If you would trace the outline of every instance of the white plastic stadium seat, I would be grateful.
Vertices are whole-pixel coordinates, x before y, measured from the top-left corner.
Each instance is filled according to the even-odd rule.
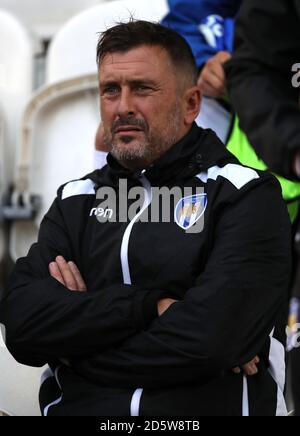
[[[4,193],[4,141],[5,141],[4,137],[5,131],[5,123],[4,114],[1,107],[0,108],[0,199]],[[3,229],[1,221],[0,222],[0,265],[4,255],[5,245],[4,238]]]
[[[31,41],[26,31],[21,24],[11,15],[4,11],[0,10],[0,100],[7,127],[7,134],[5,140],[5,172],[4,177],[6,183],[12,182],[17,135],[23,110],[31,94],[32,88],[32,67],[33,51]]]
[[[17,221],[12,225],[10,244],[10,253],[14,260],[26,254],[31,244],[36,240],[38,227],[42,218],[55,197],[57,188],[66,181],[80,177],[93,169],[93,147],[96,128],[99,122],[97,96],[97,75],[91,75],[58,83],[47,87],[40,91],[35,96],[27,107],[23,121],[22,136],[22,145],[20,149],[16,185],[16,191],[13,196],[17,205],[21,193],[25,205],[30,211],[32,195],[39,196],[42,201],[41,207],[35,220]]]
[[[38,394],[41,375],[44,370],[43,368],[34,368],[18,364],[9,353],[4,343],[0,329],[0,412],[4,412],[9,415],[16,416],[38,416],[40,413],[38,402]]]
[[[49,51],[49,61],[47,71],[47,82],[51,83],[80,75],[96,73],[96,66],[95,62],[97,41],[100,33],[119,22],[128,20],[131,15],[137,19],[144,19],[158,22],[167,13],[168,9],[167,0],[153,0],[149,1],[137,0],[120,0],[108,2],[92,8],[76,16],[65,25],[54,40]]]
[[[3,160],[4,158],[4,144],[5,138],[4,140],[5,130],[5,119],[3,110],[1,104],[0,107],[0,193],[3,189],[4,179],[3,181],[4,174],[4,164],[3,166],[4,162]]]
[[[130,16],[158,22],[167,12],[167,0],[154,0],[147,2],[136,0],[120,0],[98,5],[76,16],[65,25],[54,39],[49,50],[46,72],[47,85],[37,93],[27,107],[23,122],[16,181],[18,186],[15,198],[21,193],[26,202],[33,193],[42,199],[42,206],[34,222],[17,222],[13,225],[10,249],[13,260],[26,254],[30,245],[36,239],[38,227],[43,216],[55,197],[58,186],[70,180],[78,178],[93,170],[93,155],[95,134],[100,120],[96,58],[96,48],[99,32],[103,31],[120,21],[129,19]]]
[[[0,190],[1,198],[9,183],[13,181],[13,171],[17,134],[20,125],[21,115],[32,89],[32,51],[30,39],[20,23],[12,16],[0,9],[0,100],[1,104],[0,111]],[[37,400],[37,389],[39,382],[41,370],[23,366],[18,364],[9,353],[5,346],[0,331],[0,408],[1,414],[5,413],[15,415],[39,415]],[[2,226],[0,228],[0,263],[4,254],[4,238]]]
[[[0,193],[2,199],[2,194],[6,191],[9,184],[13,182],[13,177],[15,161],[15,153],[18,134],[20,130],[20,123],[23,109],[30,96],[32,88],[32,47],[30,39],[26,31],[21,24],[10,14],[0,9],[0,102],[1,104],[0,127]],[[0,231],[0,262],[2,265],[4,252],[3,231],[1,226]]]

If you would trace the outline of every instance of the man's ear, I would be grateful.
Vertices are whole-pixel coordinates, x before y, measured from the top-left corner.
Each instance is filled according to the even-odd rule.
[[[190,88],[185,92],[184,101],[184,121],[185,125],[190,125],[194,122],[198,115],[200,111],[201,101],[201,92],[198,86],[193,86],[195,87]]]

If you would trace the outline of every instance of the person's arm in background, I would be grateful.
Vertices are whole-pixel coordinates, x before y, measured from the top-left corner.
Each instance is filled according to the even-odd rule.
[[[103,126],[101,121],[100,123],[97,130],[95,140],[94,161],[94,168],[97,169],[102,169],[107,163],[107,155],[110,151],[104,140],[104,131]]]
[[[226,80],[224,68],[224,63],[231,58],[231,53],[224,51],[220,51],[210,59],[206,63],[201,71],[199,76],[198,85],[201,91],[204,96],[219,99],[227,97],[227,93]]]
[[[148,328],[128,339],[113,349],[101,352],[90,358],[73,361],[72,365],[78,373],[94,382],[119,387],[134,387],[155,388],[167,386],[175,386],[197,380],[201,383],[210,377],[248,362],[262,350],[276,322],[277,317],[287,298],[287,289],[290,271],[290,243],[289,232],[290,226],[285,206],[281,198],[279,185],[269,179],[241,193],[239,199],[226,207],[217,221],[214,236],[213,249],[204,270],[197,279],[193,288],[187,290],[184,299],[171,305],[161,316],[153,321]]]
[[[58,266],[63,267],[67,265],[74,271],[74,264],[65,264],[65,261],[74,261],[80,268],[80,259],[75,258],[72,248],[72,242],[60,206],[61,188],[57,198],[41,224],[38,243],[33,245],[27,257],[18,260],[0,307],[0,321],[6,328],[6,345],[13,356],[21,363],[33,366],[40,366],[56,358],[83,356],[115,345],[146,327],[157,315],[157,301],[166,296],[166,292],[142,290],[138,287],[116,284],[96,292],[87,292],[82,280],[75,284],[69,272],[64,282],[58,280],[59,276]],[[71,290],[80,290],[83,292],[71,292]]]
[[[236,24],[235,50],[233,57],[225,66],[230,99],[239,117],[241,127],[245,132],[258,155],[268,166],[270,170],[287,178],[296,179],[295,164],[296,155],[300,150],[300,128],[299,89],[292,87],[292,66],[299,61],[300,45],[300,5],[298,1],[274,0],[253,0],[243,2]]]
[[[201,69],[208,60],[220,51],[228,51],[229,48],[223,35],[230,33],[233,29],[230,30],[232,24],[227,19],[232,19],[236,14],[241,4],[241,0],[169,0],[168,2],[170,11],[166,17],[162,20],[162,24],[175,30],[185,38],[189,44],[195,57],[198,68]]]

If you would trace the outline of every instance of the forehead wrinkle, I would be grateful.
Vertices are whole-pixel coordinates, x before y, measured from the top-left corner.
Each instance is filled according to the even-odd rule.
[[[133,68],[136,66],[142,66],[142,68],[149,68],[149,64],[150,65],[156,68],[156,67],[159,63],[159,61],[157,62],[152,62],[148,60],[134,59],[128,60],[130,59],[125,59],[123,60],[113,60],[109,62],[104,61],[104,63],[102,63],[102,67],[105,68]]]
[[[146,65],[147,70],[152,67],[152,68],[156,70],[159,64],[159,62],[152,62],[140,60],[133,60],[129,61],[123,60],[125,61],[117,61],[115,62],[113,61],[104,65],[102,63],[102,68],[100,66],[100,71],[102,70],[102,75],[106,68],[109,74],[121,72],[125,72],[135,70],[140,66],[144,69]]]
[[[105,71],[100,71],[99,80],[100,84],[106,83],[117,82],[121,81],[122,82],[130,83],[139,82],[160,83],[170,83],[170,76],[165,76],[161,77],[156,75],[155,72],[152,75],[148,70],[144,71],[139,71],[133,70],[129,68],[113,69],[109,69]],[[176,77],[175,73],[171,73]]]
[[[137,47],[124,52],[118,52],[107,53],[102,61],[102,66],[104,63],[108,65],[128,64],[132,64],[141,63],[153,65],[155,68],[162,63],[166,64],[170,67],[172,67],[172,63],[168,53],[163,47],[155,46],[146,46]],[[130,56],[134,56],[134,57],[130,59]]]
[[[131,82],[150,82],[154,83],[163,81],[167,78],[157,77],[156,73],[152,74],[147,70],[140,71],[136,69],[132,69],[129,65],[128,68],[108,68],[110,69],[100,71],[99,80],[100,78],[100,83],[120,81]]]
[[[109,58],[111,58],[110,62],[104,61],[108,65],[115,65],[122,64],[120,65],[127,64],[133,64],[140,63],[151,64],[155,64],[158,62],[150,62],[149,60],[137,59],[127,60],[129,59],[119,60],[114,60],[116,59],[112,56]]]

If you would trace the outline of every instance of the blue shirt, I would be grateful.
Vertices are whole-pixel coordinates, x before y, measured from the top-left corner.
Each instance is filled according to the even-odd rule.
[[[162,20],[162,24],[175,30],[185,38],[191,47],[197,62],[199,69],[210,58],[220,51],[225,51],[232,52],[233,48],[234,25],[234,21],[243,0],[168,0],[170,10],[166,17]]]

